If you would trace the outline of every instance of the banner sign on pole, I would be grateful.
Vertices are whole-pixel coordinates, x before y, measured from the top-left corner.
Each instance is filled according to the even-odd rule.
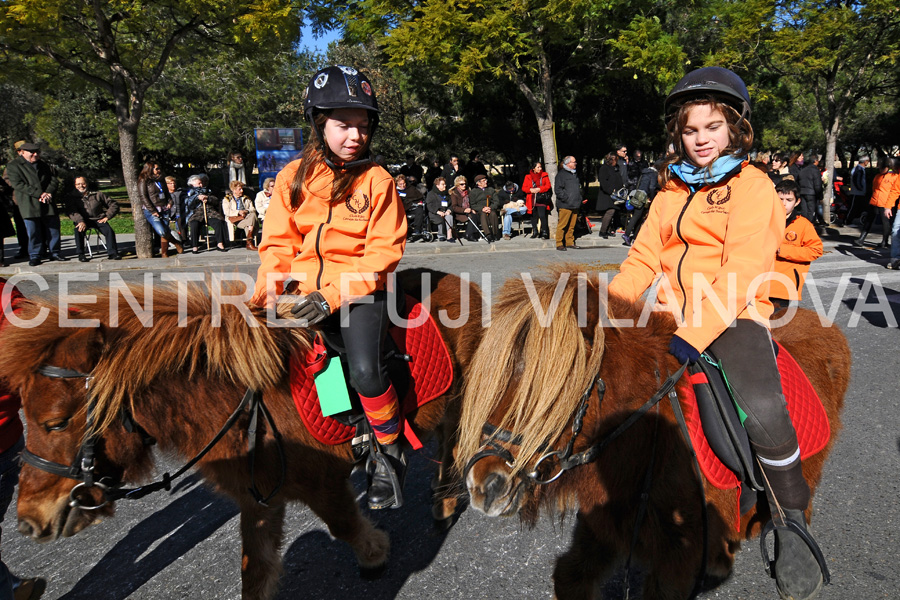
[[[275,178],[278,172],[290,162],[300,156],[303,145],[302,131],[298,128],[261,128],[255,130],[257,167],[259,172],[259,188],[260,190],[265,179],[270,177]]]

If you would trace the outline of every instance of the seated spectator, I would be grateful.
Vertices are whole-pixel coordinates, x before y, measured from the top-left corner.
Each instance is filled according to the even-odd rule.
[[[254,235],[257,224],[257,215],[255,207],[250,198],[243,193],[244,184],[237,180],[232,180],[229,185],[230,189],[222,202],[223,212],[226,218],[226,223],[228,230],[229,241],[234,242],[236,229],[244,229],[246,241],[246,250],[259,251],[254,242]]]
[[[473,221],[470,219],[475,212],[471,207],[470,202],[469,192],[465,176],[459,175],[454,180],[454,186],[450,191],[450,207],[455,219],[455,223],[466,223],[466,231],[465,236],[468,241],[478,241],[477,231]],[[449,229],[453,229],[452,225]]]
[[[470,204],[472,209],[479,215],[482,230],[489,243],[495,242],[500,239],[498,223],[498,215],[500,207],[498,198],[494,188],[488,186],[488,180],[485,175],[479,174],[474,177],[476,186],[470,191]]]
[[[517,214],[523,216],[528,213],[525,200],[525,194],[519,189],[518,184],[511,181],[507,181],[503,188],[497,192],[497,196],[498,202],[501,206],[503,239],[508,241],[511,237],[513,216]]]
[[[449,195],[447,191],[447,181],[442,177],[437,177],[434,181],[434,187],[428,193],[426,197],[426,207],[428,211],[430,222],[438,226],[438,240],[454,242],[454,229]]]
[[[182,188],[177,188],[177,179],[173,176],[165,176],[166,186],[172,201],[172,217],[176,224],[177,234],[183,244],[187,237],[187,228],[186,224],[187,214],[185,201],[186,199],[186,191]]]
[[[275,179],[270,177],[265,179],[263,183],[262,190],[258,192],[255,198],[254,203],[258,218],[261,224],[264,222],[265,216],[270,203],[272,194],[275,188]]]
[[[67,197],[66,210],[74,225],[74,235],[79,261],[84,262],[90,261],[85,254],[85,243],[86,233],[91,229],[98,229],[105,237],[108,259],[113,260],[121,260],[117,248],[116,235],[108,221],[120,211],[117,203],[98,191],[90,191],[90,184],[85,176],[77,176],[74,181],[75,190]]]
[[[224,246],[225,216],[218,210],[221,205],[217,198],[211,195],[207,186],[209,181],[207,174],[191,175],[188,180],[187,209],[189,214],[188,221],[192,250],[194,254],[199,253],[199,234],[202,226],[207,240],[207,248],[209,248],[209,237],[208,228],[213,227],[213,236],[218,250],[223,252],[227,250]]]
[[[418,241],[424,232],[425,220],[425,203],[424,196],[416,187],[408,186],[406,176],[402,174],[395,176],[395,183],[398,195],[403,203],[407,218],[412,220],[412,227],[407,227],[411,232],[409,239],[411,241]]]
[[[407,178],[408,187],[416,187],[419,183],[423,182],[424,172],[423,167],[417,164],[414,153],[407,153],[405,163],[401,167],[399,173]]]
[[[652,201],[658,190],[658,169],[662,163],[648,165],[642,172],[637,184],[637,190],[644,192],[645,196],[644,201],[639,205],[635,204],[634,209],[623,234],[623,245],[627,246],[631,246],[633,241],[637,234]]]
[[[6,267],[5,257],[4,238],[15,235],[16,234],[9,216],[8,210],[14,206],[12,198],[13,194],[12,189],[0,178],[0,267]]]

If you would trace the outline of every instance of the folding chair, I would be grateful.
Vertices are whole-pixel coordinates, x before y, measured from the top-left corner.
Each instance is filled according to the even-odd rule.
[[[92,244],[99,244],[106,252],[107,247],[105,239],[97,228],[90,228],[85,231],[85,239],[86,253],[89,258],[93,258]],[[96,237],[94,241],[91,240],[92,236]]]

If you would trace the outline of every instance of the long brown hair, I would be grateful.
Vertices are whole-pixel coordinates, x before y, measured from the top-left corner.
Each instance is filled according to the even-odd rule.
[[[152,179],[153,175],[153,168],[159,164],[154,161],[147,161],[140,172],[138,178],[138,183],[144,183],[148,180]]]
[[[658,176],[660,188],[664,188],[672,176],[669,166],[683,161],[686,157],[682,140],[682,133],[686,124],[690,110],[696,106],[703,105],[709,105],[713,111],[718,110],[724,115],[729,133],[729,144],[724,150],[722,155],[742,156],[748,153],[752,146],[754,138],[753,130],[749,121],[741,116],[732,106],[712,96],[700,96],[687,101],[678,108],[666,124],[668,140],[667,144],[670,150],[665,157]]]
[[[314,113],[314,124],[311,130],[310,139],[304,147],[301,159],[301,163],[291,183],[290,189],[291,209],[296,211],[301,203],[304,184],[318,166],[324,163],[326,157],[333,162],[341,162],[332,152],[325,141],[319,137],[319,132],[323,131],[324,126],[332,111],[322,111]],[[336,204],[344,201],[350,193],[354,181],[375,164],[370,162],[344,170],[335,170],[330,202]],[[368,137],[365,143],[360,149],[358,157],[362,157],[368,154],[373,132]]]

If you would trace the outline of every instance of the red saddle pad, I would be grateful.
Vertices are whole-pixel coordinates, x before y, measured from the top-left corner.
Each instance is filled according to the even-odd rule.
[[[783,392],[787,401],[788,410],[797,435],[802,458],[804,459],[822,450],[826,445],[830,437],[830,426],[826,412],[816,392],[798,364],[780,344],[777,361],[781,377]],[[710,447],[702,428],[696,398],[690,385],[680,384],[678,390],[690,436],[702,470],[708,481],[717,488],[725,490],[737,487],[739,483],[734,473],[718,459]]]
[[[404,415],[445,393],[450,387],[453,377],[453,367],[449,352],[432,317],[418,301],[407,295],[407,321],[417,326],[406,328],[394,325],[388,329],[400,352],[410,356],[412,360],[409,364],[411,378],[408,392],[402,403],[402,410]],[[294,402],[305,426],[319,442],[330,445],[340,444],[351,440],[356,429],[341,423],[332,417],[325,417],[322,413],[314,380],[306,371],[302,353],[291,356],[290,365],[291,387]]]

